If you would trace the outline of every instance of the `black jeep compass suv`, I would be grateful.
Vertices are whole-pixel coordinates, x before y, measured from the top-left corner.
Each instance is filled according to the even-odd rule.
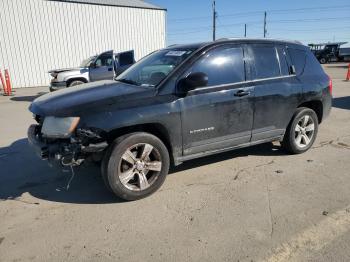
[[[136,200],[151,194],[163,184],[171,162],[176,165],[188,160],[229,150],[272,141],[279,141],[286,150],[294,154],[303,153],[311,147],[315,140],[319,125],[330,112],[332,97],[332,82],[309,49],[297,42],[254,39],[238,39],[186,45],[176,45],[154,52],[132,66],[114,80],[90,83],[44,95],[35,100],[28,109],[33,113],[38,124],[31,126],[28,131],[29,140],[37,149],[43,159],[55,160],[64,166],[79,166],[87,159],[100,160],[103,178],[108,188],[121,198],[128,200]]]

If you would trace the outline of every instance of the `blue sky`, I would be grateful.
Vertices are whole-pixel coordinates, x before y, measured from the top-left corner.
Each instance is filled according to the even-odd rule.
[[[244,37],[244,24],[247,23],[247,37],[263,37],[263,21],[264,11],[267,11],[267,37],[298,40],[305,44],[313,42],[344,41],[350,42],[350,0],[319,0],[315,1],[307,0],[292,0],[287,1],[279,0],[247,0],[243,1],[225,0],[217,0],[216,5],[218,14],[217,25],[217,38],[230,37]],[[167,44],[184,43],[200,41],[207,41],[212,39],[212,33],[211,29],[212,23],[212,0],[148,0],[148,2],[167,8]]]

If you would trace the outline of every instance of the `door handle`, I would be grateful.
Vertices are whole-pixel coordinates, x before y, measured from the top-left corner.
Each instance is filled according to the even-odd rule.
[[[108,68],[108,71],[112,71],[114,69],[112,68]]]
[[[234,96],[239,97],[247,96],[251,94],[250,93],[249,91],[241,90],[243,89],[239,90],[234,94]]]

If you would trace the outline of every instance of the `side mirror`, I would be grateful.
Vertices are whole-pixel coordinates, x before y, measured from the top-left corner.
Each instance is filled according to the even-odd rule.
[[[93,62],[92,62],[89,67],[92,68],[96,68],[96,64]]]
[[[294,65],[291,65],[290,68],[290,73],[291,75],[295,75],[296,74],[296,70]]]
[[[179,88],[180,92],[185,93],[186,93],[199,87],[203,87],[207,86],[208,82],[208,77],[205,73],[201,72],[194,72],[196,73],[191,73],[186,77],[180,80],[179,84]]]

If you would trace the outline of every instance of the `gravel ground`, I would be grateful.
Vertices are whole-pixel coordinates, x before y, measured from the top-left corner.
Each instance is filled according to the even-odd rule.
[[[267,144],[239,150],[187,162],[172,171],[160,191],[145,199],[133,202],[122,202],[105,189],[98,168],[92,165],[82,167],[77,173],[69,190],[64,189],[71,174],[53,169],[34,155],[26,140],[26,129],[33,121],[31,113],[26,110],[32,100],[47,90],[47,88],[32,88],[16,90],[14,97],[0,97],[0,261],[247,261],[348,261],[350,252],[350,82],[345,82],[346,64],[332,64],[324,67],[328,74],[334,78],[334,105],[330,116],[320,127],[318,138],[312,149],[301,155],[286,155],[280,148],[279,144]]]

